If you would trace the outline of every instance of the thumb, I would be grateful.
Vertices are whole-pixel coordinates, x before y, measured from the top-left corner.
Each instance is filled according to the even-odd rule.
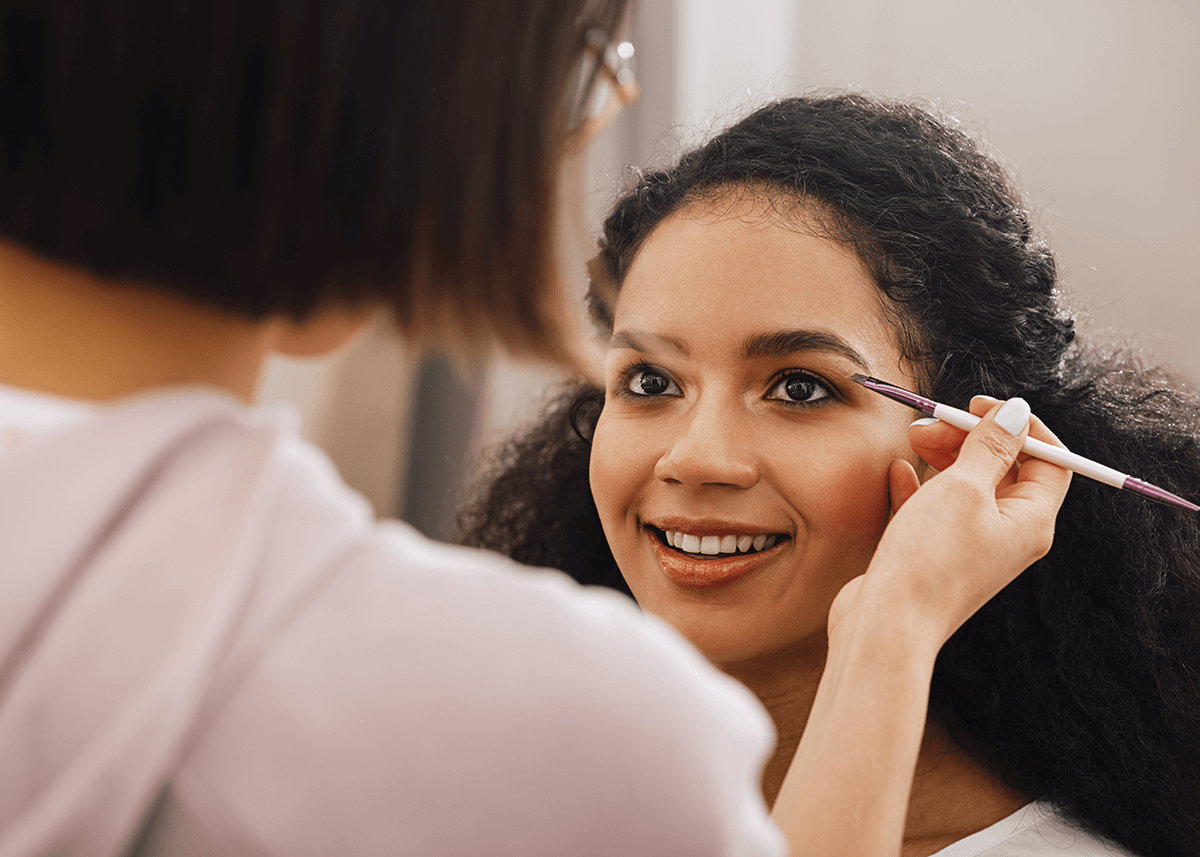
[[[969,433],[961,448],[955,465],[961,473],[973,479],[995,486],[1009,471],[1016,460],[1028,431],[1031,406],[1022,398],[1013,398],[992,406],[978,426]],[[971,403],[986,404],[977,399]]]

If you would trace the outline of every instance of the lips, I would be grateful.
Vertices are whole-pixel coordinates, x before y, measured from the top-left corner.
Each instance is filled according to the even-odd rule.
[[[703,591],[719,589],[731,585],[750,574],[772,558],[782,547],[788,536],[782,533],[748,532],[739,527],[740,532],[729,532],[729,525],[699,526],[670,522],[670,530],[648,525],[646,531],[651,548],[668,579],[684,589]]]

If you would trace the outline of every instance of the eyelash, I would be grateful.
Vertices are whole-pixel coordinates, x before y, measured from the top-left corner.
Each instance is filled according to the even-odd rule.
[[[671,385],[678,386],[665,371],[642,361],[635,360],[625,367],[621,372],[618,378],[618,385],[617,394],[624,398],[641,401],[656,399],[670,396],[673,394],[665,393],[654,394],[635,392],[629,388],[633,380],[638,374],[649,372],[662,377]]]
[[[800,377],[822,389],[827,395],[815,401],[793,401],[782,398],[767,396],[767,400],[778,402],[788,408],[801,409],[810,409],[820,407],[839,397],[835,387],[819,375],[806,370],[792,368],[783,371],[774,376],[768,386],[768,393],[791,378]],[[654,394],[634,392],[630,387],[635,377],[642,373],[652,373],[665,379],[669,385],[678,386],[676,382],[664,371],[643,361],[634,360],[619,373],[617,394],[624,398],[643,401],[675,396],[667,392]]]
[[[814,384],[825,392],[827,395],[815,401],[793,401],[781,398],[768,396],[768,400],[778,402],[788,408],[805,409],[811,409],[823,406],[838,398],[838,391],[835,387],[819,375],[806,370],[793,368],[782,371],[775,376],[770,383],[768,389],[772,391],[783,383],[792,378],[798,377]]]

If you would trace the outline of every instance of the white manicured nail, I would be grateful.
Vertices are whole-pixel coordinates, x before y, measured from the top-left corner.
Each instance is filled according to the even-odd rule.
[[[926,426],[933,425],[941,421],[933,417],[924,417],[916,420],[911,423],[910,427],[921,426]]]
[[[1030,407],[1024,399],[1017,397],[1007,399],[995,416],[995,423],[1013,436],[1017,436],[1028,423],[1030,415]]]

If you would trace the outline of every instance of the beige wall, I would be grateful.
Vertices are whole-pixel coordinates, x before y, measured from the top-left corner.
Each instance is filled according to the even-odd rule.
[[[404,481],[407,443],[410,432],[410,406],[416,361],[393,330],[386,317],[382,317],[347,349],[320,359],[271,358],[257,392],[259,403],[287,402],[294,406],[300,417],[302,434],[327,451],[348,483],[365,495],[380,516],[395,516]]]

